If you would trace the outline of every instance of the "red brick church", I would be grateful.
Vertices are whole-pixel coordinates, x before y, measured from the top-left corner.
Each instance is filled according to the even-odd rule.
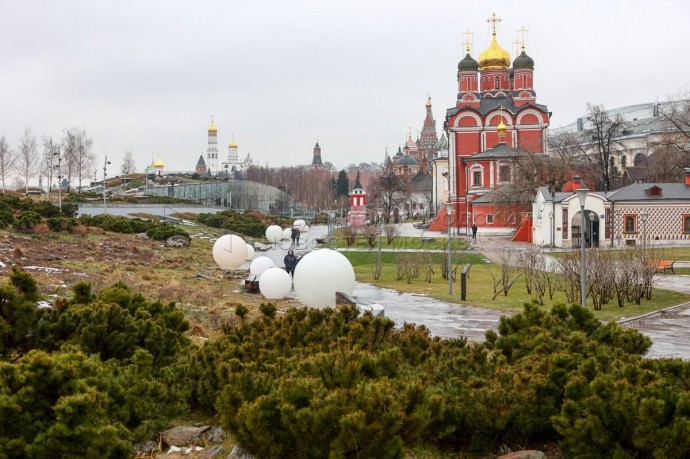
[[[505,201],[516,174],[515,165],[520,156],[543,153],[545,149],[545,131],[549,125],[550,114],[546,106],[537,103],[533,82],[534,60],[526,54],[523,34],[521,53],[511,62],[511,55],[499,45],[495,28],[500,20],[494,13],[488,21],[492,27],[492,40],[476,61],[470,54],[470,42],[466,42],[467,55],[458,63],[458,90],[456,106],[447,110],[444,128],[448,135],[449,199],[453,204],[452,226],[466,228],[475,223],[480,227],[494,227],[517,228],[524,224],[532,204]],[[443,205],[441,211],[430,229],[443,230],[447,228],[447,214]]]

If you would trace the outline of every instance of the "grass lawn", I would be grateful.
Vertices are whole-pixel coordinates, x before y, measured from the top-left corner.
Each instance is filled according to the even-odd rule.
[[[447,238],[433,237],[405,237],[399,236],[389,243],[385,235],[381,237],[381,246],[382,250],[390,249],[401,250],[407,249],[420,250],[447,250]],[[376,250],[378,247],[378,240],[372,249],[363,236],[357,236],[356,240],[349,248],[355,249],[367,249]],[[465,250],[467,246],[465,239],[454,237],[451,244],[453,250]],[[336,234],[334,245],[335,248],[348,248],[347,244],[344,237]]]
[[[397,280],[397,258],[399,254],[394,252],[382,252],[382,276],[377,280],[372,279],[376,263],[377,251],[368,252],[342,252],[352,263],[358,281],[411,293],[426,295],[447,302],[460,303],[460,273],[466,263],[473,263],[467,278],[467,299],[462,304],[517,312],[522,311],[523,304],[536,298],[536,294],[527,294],[524,278],[520,277],[513,285],[506,296],[501,293],[494,300],[494,279],[500,279],[501,266],[488,262],[480,253],[462,253],[454,255],[454,264],[457,268],[456,279],[453,284],[453,295],[447,295],[447,279],[442,279],[441,272],[442,253],[432,254],[435,261],[433,268],[435,272],[430,283],[425,281],[423,272],[409,283],[405,279]],[[602,310],[593,312],[600,320],[607,321],[636,316],[689,301],[690,295],[658,289],[653,289],[652,301],[643,300],[640,305],[628,304],[621,308],[614,302],[602,306]],[[553,300],[548,299],[548,292],[544,299],[545,307],[549,308],[558,303],[567,303],[566,294],[561,291],[556,291]],[[518,270],[511,269],[511,279],[518,275]]]

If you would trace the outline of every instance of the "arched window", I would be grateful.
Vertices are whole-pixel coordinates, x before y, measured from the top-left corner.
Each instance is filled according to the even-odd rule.
[[[636,217],[631,215],[624,217],[624,232],[627,233],[635,233],[636,231]]]
[[[646,166],[647,164],[647,159],[644,153],[639,153],[635,155],[634,161],[634,165],[635,167],[639,167]]]
[[[475,170],[472,172],[473,176],[473,181],[472,186],[481,187],[482,185],[482,172],[479,170]]]

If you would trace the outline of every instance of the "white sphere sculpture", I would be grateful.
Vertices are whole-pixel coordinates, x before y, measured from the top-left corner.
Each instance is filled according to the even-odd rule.
[[[300,231],[302,233],[308,232],[309,228],[306,223],[303,219],[297,219],[296,221],[295,219],[293,226],[297,227]]]
[[[267,270],[275,266],[274,262],[269,258],[265,256],[260,256],[253,260],[250,266],[250,273],[256,276],[261,276]]]
[[[266,299],[281,299],[286,297],[289,293],[292,286],[292,280],[289,274],[281,268],[273,267],[266,270],[262,275],[259,284],[259,289]]]
[[[212,252],[214,260],[222,269],[235,269],[242,265],[247,258],[247,245],[243,239],[235,235],[223,235],[214,244]]]
[[[292,231],[292,229],[290,228],[286,228],[285,230],[284,228],[282,235],[282,239],[289,240],[291,239]]]
[[[342,292],[351,296],[355,285],[355,274],[352,266],[348,259],[339,252],[328,249],[320,249],[309,253],[302,258],[297,265],[294,274],[294,287],[299,300],[307,306],[316,308],[335,307],[335,292]]]
[[[294,221],[293,226],[299,227],[304,226],[306,226],[306,222],[302,219],[298,219]]]
[[[255,249],[251,245],[247,244],[247,256],[246,260],[251,261],[254,257],[255,253]]]
[[[265,234],[267,240],[271,243],[278,243],[282,237],[283,231],[279,226],[275,225],[271,225],[266,229]]]

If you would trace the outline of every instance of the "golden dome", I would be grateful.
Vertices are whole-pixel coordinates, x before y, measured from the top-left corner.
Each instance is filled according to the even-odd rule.
[[[217,132],[217,129],[213,121],[212,121],[209,127],[208,128],[208,132]]]
[[[237,148],[238,146],[235,142],[234,140],[230,142],[228,146],[230,148]]]
[[[501,48],[497,41],[496,34],[494,31],[490,46],[480,54],[478,61],[480,70],[487,69],[506,69],[510,67],[511,63],[510,54],[505,50]]]
[[[164,163],[163,162],[159,157],[155,163],[154,162],[154,167],[160,168],[164,167]]]
[[[426,103],[426,107],[431,107],[432,105],[431,101],[431,97],[429,96],[427,101]]]
[[[502,117],[497,127],[497,132],[499,136],[505,136],[506,134],[507,128],[503,121]]]

